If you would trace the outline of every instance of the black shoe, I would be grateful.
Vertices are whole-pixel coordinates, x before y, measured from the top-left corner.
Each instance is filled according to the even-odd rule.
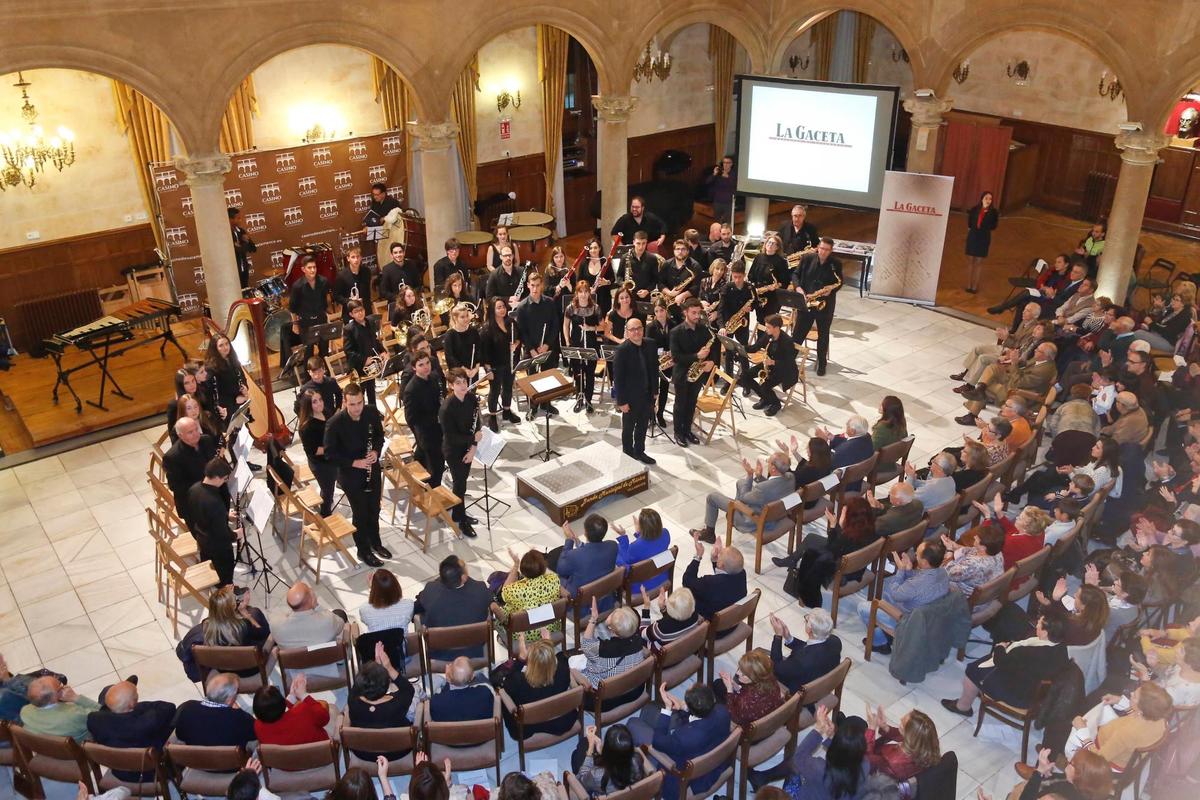
[[[826,365],[819,365],[817,371],[817,376],[824,376],[826,373]]]
[[[587,401],[585,404],[585,410],[588,415],[594,413],[594,409],[593,405],[591,401]]]
[[[972,717],[972,712],[971,708],[965,711],[958,709],[957,699],[941,699],[941,705],[947,710],[962,717]]]
[[[473,525],[478,523],[479,521],[478,519],[470,515],[466,515],[465,520],[468,524]]]
[[[999,305],[993,305],[986,309],[987,313],[994,315],[1001,314],[1005,310],[1003,306]]]
[[[492,431],[498,433],[499,431],[499,425],[497,417],[495,414],[489,414],[488,417],[489,417],[488,426]]]
[[[676,434],[675,443],[681,448],[686,449],[689,445],[688,440],[684,437],[680,435]]]
[[[383,566],[383,562],[372,553],[363,554],[359,553],[359,560],[371,567],[377,568]]]
[[[963,381],[965,378],[966,370],[961,371],[961,372],[950,375],[949,378],[954,381]]]
[[[979,386],[975,386],[968,389],[964,389],[961,393],[963,397],[969,400],[980,401],[986,402],[987,399],[985,390]]]
[[[573,411],[577,413],[583,410],[585,401],[581,398],[576,400],[573,409]]]
[[[253,472],[258,472],[262,470],[262,466],[253,462],[247,462],[249,469]]]
[[[790,568],[795,565],[790,557],[772,557],[771,560],[775,566],[783,568]]]
[[[765,408],[769,405],[769,401],[765,399],[761,399],[751,406],[755,410],[761,410]]]
[[[138,683],[138,676],[135,674],[131,674],[125,678],[125,681],[132,684],[136,686]]]
[[[975,294],[979,291],[978,290],[974,288],[968,288],[964,290],[971,295]]]
[[[748,387],[743,387],[742,392],[743,390],[743,396],[748,397],[752,395],[753,391]]]
[[[469,522],[463,522],[458,525],[463,536],[467,538],[476,538],[477,534]]]
[[[974,393],[975,387],[971,384],[963,384],[957,387],[953,387],[952,391],[958,394],[965,394],[969,392]]]
[[[506,408],[502,411],[501,416],[505,421],[512,423],[520,423],[520,418],[509,409]]]
[[[766,416],[771,417],[775,416],[781,411],[782,407],[781,403],[776,402],[766,409],[765,412]]]
[[[892,651],[892,646],[890,642],[888,642],[882,645],[877,645],[872,647],[872,654],[890,655]],[[862,643],[865,649],[867,642],[867,638],[863,637]]]
[[[643,463],[649,465],[653,465],[658,464],[656,460],[645,453],[641,453],[639,454],[635,454],[633,457]]]
[[[374,553],[385,559],[391,559],[393,556],[392,552],[387,548],[381,544],[373,547]]]
[[[972,427],[976,426],[976,418],[974,414],[968,413],[961,416],[955,417],[954,420],[958,424]]]
[[[748,781],[752,789],[756,792],[771,783],[771,775],[766,771],[751,769],[748,773]]]
[[[686,435],[687,441],[691,444],[697,445],[701,444],[701,440],[694,434],[689,431]]]

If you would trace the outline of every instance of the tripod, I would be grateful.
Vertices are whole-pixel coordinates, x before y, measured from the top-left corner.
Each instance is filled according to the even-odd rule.
[[[251,586],[255,587],[262,583],[266,592],[270,594],[275,585],[281,584],[282,580],[271,565],[265,558],[261,536],[261,531],[253,522],[245,507],[247,497],[243,494],[238,499],[238,519],[242,521],[243,535],[239,541],[235,556],[235,563],[245,564],[254,578]],[[249,542],[248,528],[252,526],[256,534],[257,546]]]
[[[491,517],[494,509],[502,506],[506,511],[511,508],[511,504],[498,498],[490,496],[488,474],[490,469],[488,464],[484,463],[483,468],[484,490],[483,495],[474,500],[466,506],[465,511],[478,505],[481,506],[485,514],[485,521],[488,532],[491,533]]]

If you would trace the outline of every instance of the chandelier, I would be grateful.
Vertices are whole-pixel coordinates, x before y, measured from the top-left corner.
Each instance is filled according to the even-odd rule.
[[[38,174],[43,172],[47,163],[51,164],[59,171],[75,162],[74,133],[67,128],[59,125],[54,136],[47,137],[42,127],[37,124],[38,112],[30,99],[28,91],[31,84],[24,80],[22,73],[18,72],[18,82],[12,85],[20,89],[23,103],[20,110],[21,118],[29,128],[25,134],[16,129],[6,132],[0,132],[0,155],[3,159],[3,164],[0,168],[0,191],[23,184],[29,189],[35,185]]]
[[[648,43],[643,54],[634,68],[634,79],[640,82],[644,76],[648,83],[653,81],[655,76],[664,82],[670,74],[672,63],[670,52],[664,53],[659,50],[656,42]]]

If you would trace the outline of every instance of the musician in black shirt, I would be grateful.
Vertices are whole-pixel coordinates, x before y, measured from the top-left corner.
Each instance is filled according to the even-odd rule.
[[[610,231],[610,235],[620,235],[624,243],[632,242],[637,231],[645,231],[652,251],[661,247],[665,239],[666,225],[659,217],[645,209],[645,203],[643,197],[636,196],[631,199],[629,212],[617,219]]]
[[[731,226],[727,223],[720,224],[720,234],[719,239],[709,244],[708,253],[710,259],[720,258],[725,260],[728,263],[732,263],[736,244],[733,238]]]
[[[246,230],[239,225],[241,208],[227,208],[230,223],[241,288],[245,290],[249,285],[249,276],[251,269],[250,254],[256,252],[257,248],[254,242],[248,235]]]
[[[602,336],[599,328],[604,316],[586,280],[581,279],[577,282],[574,298],[564,314],[563,339],[571,347],[595,350],[599,348]],[[578,412],[585,409],[589,415],[594,410],[592,402],[594,391],[596,362],[576,359],[569,359],[576,386],[576,402],[573,411]]]
[[[376,407],[366,405],[363,389],[356,383],[349,383],[344,392],[344,407],[330,418],[326,425],[324,448],[325,457],[338,466],[338,481],[351,507],[358,558],[369,566],[378,567],[383,563],[376,555],[391,559],[392,553],[382,545],[379,532],[379,518],[382,490],[382,467],[380,455],[384,442],[382,418]]]
[[[644,330],[642,321],[635,317],[625,324],[626,340],[615,350],[613,374],[613,388],[614,400],[622,414],[622,449],[624,453],[644,463],[652,465],[657,462],[645,453],[645,440],[654,402],[653,391],[658,379],[658,362],[655,345],[644,338]]]
[[[413,457],[429,472],[428,486],[435,488],[441,485],[445,469],[445,459],[443,453],[443,433],[439,420],[439,414],[443,398],[440,386],[433,373],[433,358],[427,351],[414,354],[411,377],[404,386],[402,395],[405,418],[414,437]]]
[[[175,502],[176,513],[190,528],[190,513],[187,495],[192,486],[203,479],[206,464],[217,454],[218,449],[215,441],[212,437],[202,434],[200,423],[189,417],[180,417],[174,425],[178,439],[163,456],[163,467],[167,483]]]
[[[657,355],[669,354],[670,344],[669,339],[671,326],[669,319],[669,310],[666,300],[660,299],[654,306],[654,318],[645,325],[645,338],[653,344]],[[670,382],[666,374],[660,368],[659,375],[655,420],[660,429],[666,430],[665,412],[670,386]]]
[[[653,291],[659,286],[659,269],[660,257],[647,251],[648,237],[644,231],[639,231],[634,235],[633,244],[633,251],[627,255],[627,273],[635,283],[635,298],[640,301],[648,301]]]
[[[515,321],[510,314],[507,300],[501,296],[487,301],[485,314],[487,318],[480,335],[482,348],[481,361],[491,373],[488,398],[489,424],[493,431],[498,431],[499,425],[497,416],[498,410],[505,421],[516,423],[521,420],[511,410],[514,376],[513,369],[518,358],[521,342],[517,332]]]
[[[763,249],[753,260],[749,273],[750,283],[754,286],[761,305],[761,317],[779,312],[780,304],[775,295],[775,290],[788,287],[790,278],[789,269],[785,257],[779,254],[780,240],[778,236],[771,234],[763,241]]]
[[[798,318],[792,334],[803,343],[815,322],[818,332],[817,357],[817,374],[823,376],[826,372],[829,344],[829,333],[834,313],[836,292],[842,281],[842,266],[839,260],[832,256],[833,239],[822,238],[815,253],[804,256],[793,278],[798,291],[808,297],[816,292],[824,290],[825,303],[822,309],[798,308]]]
[[[691,430],[698,396],[703,386],[703,377],[695,382],[689,381],[687,376],[691,366],[698,361],[704,363],[703,374],[713,370],[714,363],[710,356],[713,342],[713,334],[701,321],[702,307],[699,300],[692,298],[683,303],[684,321],[670,331],[670,349],[673,365],[672,379],[675,389],[673,420],[676,443],[685,448],[690,444],[699,444],[700,440]]]
[[[379,295],[388,301],[390,307],[403,285],[411,286],[419,294],[426,289],[425,282],[425,271],[414,261],[405,257],[405,246],[399,242],[391,242],[389,249],[391,260],[381,268],[379,280]]]
[[[462,275],[465,283],[467,278],[467,270],[466,265],[459,261],[460,247],[457,238],[450,238],[445,241],[445,256],[434,263],[434,287],[444,287],[448,278],[456,272]]]
[[[751,325],[750,312],[754,306],[754,292],[746,280],[746,268],[742,260],[731,267],[730,278],[722,288],[717,308],[717,318],[723,335],[731,337],[745,347],[749,342]],[[724,361],[726,374],[733,375],[733,352],[726,352]],[[738,317],[738,327],[730,332],[727,326],[734,317]],[[740,365],[743,374],[746,369],[746,363]]]
[[[476,534],[472,526],[477,520],[466,514],[465,505],[467,480],[474,458],[477,443],[483,436],[479,427],[478,402],[475,396],[467,391],[469,383],[466,373],[459,367],[448,372],[451,392],[442,403],[438,417],[443,433],[443,449],[452,478],[452,491],[461,501],[451,509],[451,516],[464,536],[475,539]]]
[[[806,221],[807,209],[801,205],[795,205],[791,211],[791,220],[780,232],[782,254],[786,256],[816,247],[820,240],[816,226]]]
[[[504,244],[499,249],[501,265],[492,272],[487,281],[485,293],[486,298],[501,297],[511,300],[518,294],[521,271],[515,268],[512,244]]]
[[[767,371],[767,378],[760,383],[755,375],[745,374],[742,379],[743,384],[759,395],[760,400],[752,406],[757,410],[765,410],[766,416],[775,416],[783,406],[773,388],[780,385],[786,392],[799,380],[794,341],[782,328],[782,319],[778,314],[766,316],[764,322],[767,334],[764,340],[748,348],[749,352],[765,351],[763,366]]]
[[[670,302],[673,318],[680,318],[683,302],[694,297],[698,291],[699,283],[702,276],[701,267],[687,254],[690,252],[687,244],[684,240],[676,240],[673,245],[673,258],[662,263],[659,270],[659,281],[664,297]]]
[[[337,476],[337,466],[326,458],[324,452],[324,442],[327,419],[335,412],[331,409],[328,410],[322,395],[317,388],[301,391],[297,428],[309,466],[320,487],[322,501],[320,513],[323,518],[332,514],[334,490]]]
[[[342,407],[342,391],[336,380],[327,375],[325,362],[319,357],[313,356],[307,360],[306,365],[309,378],[300,388],[297,393],[294,405],[294,412],[299,413],[301,398],[306,391],[317,391],[322,397],[327,416],[331,415]]]
[[[346,265],[336,277],[332,290],[333,301],[342,306],[342,320],[346,323],[349,319],[349,301],[359,299],[368,310],[372,306],[371,291],[371,276],[370,271],[362,267],[361,249],[356,246],[347,251]]]
[[[242,403],[246,402],[245,385],[245,378],[240,361],[228,337],[223,334],[216,334],[209,339],[205,362],[205,367],[209,377],[209,385],[211,394],[216,400],[220,424],[222,428],[228,423],[230,417]]]
[[[472,310],[465,304],[459,304],[450,311],[450,329],[446,331],[443,337],[443,344],[446,360],[446,364],[449,369],[460,367],[466,372],[469,382],[477,381],[479,374],[479,366],[482,362],[483,349],[479,329],[472,325]]]
[[[289,336],[280,338],[288,341],[281,341],[281,362],[285,361],[292,348],[302,342],[303,334],[313,326],[326,323],[328,300],[330,291],[327,279],[317,274],[316,259],[309,254],[300,258],[304,279],[294,283],[290,290],[289,303],[292,324]],[[323,357],[328,355],[328,341],[322,340],[317,343],[318,354]],[[312,346],[306,348],[305,357],[312,354]]]
[[[350,312],[350,319],[344,327],[343,332],[344,349],[348,367],[362,376],[361,385],[366,395],[366,401],[371,407],[375,407],[375,377],[365,377],[366,365],[373,356],[385,354],[386,350],[378,338],[374,320],[368,317],[366,309],[361,302],[352,300],[348,305]]]
[[[236,529],[230,527],[230,497],[225,487],[233,470],[223,458],[215,457],[208,461],[201,480],[192,485],[188,492],[188,503],[191,521],[190,528],[197,543],[200,558],[211,563],[219,579],[218,587],[232,584],[235,564],[234,544],[244,535],[239,524]]]
[[[528,279],[530,293],[515,309],[518,337],[524,346],[527,359],[548,353],[548,358],[540,369],[552,369],[558,365],[560,313],[559,303],[543,294],[544,280],[541,274],[534,273]],[[542,407],[550,416],[558,413],[552,403],[546,402]],[[539,408],[531,405],[527,418],[531,420]]]

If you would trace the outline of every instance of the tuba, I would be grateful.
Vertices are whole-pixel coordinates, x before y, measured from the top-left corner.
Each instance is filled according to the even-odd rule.
[[[688,372],[686,377],[688,382],[693,383],[697,382],[704,375],[703,366],[703,361],[699,359],[689,366]],[[701,349],[710,345],[714,341],[715,337],[710,328],[706,329],[709,336],[707,343]]]

